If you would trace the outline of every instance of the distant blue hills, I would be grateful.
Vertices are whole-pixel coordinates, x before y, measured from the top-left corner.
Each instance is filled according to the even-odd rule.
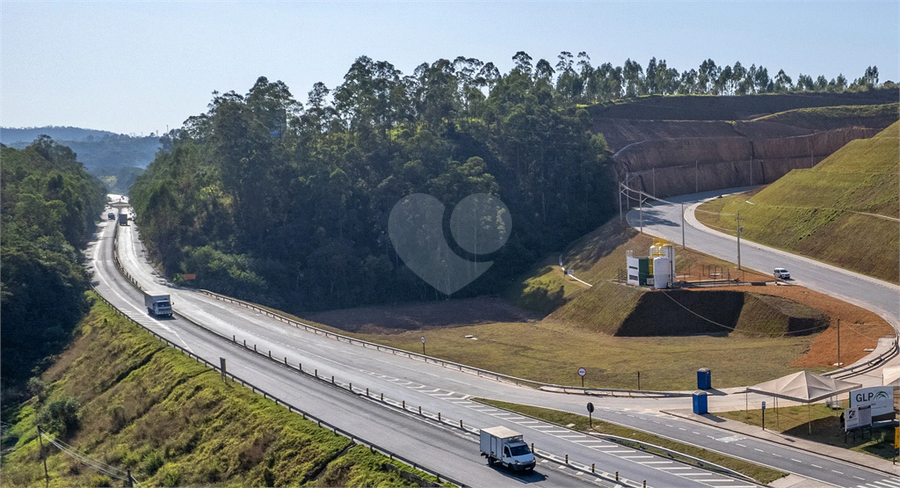
[[[50,136],[55,142],[69,147],[76,153],[77,159],[85,165],[86,169],[104,182],[109,191],[126,194],[135,177],[142,172],[151,163],[162,146],[157,135],[141,136],[132,136],[106,131],[71,127],[47,126],[35,128],[0,128],[0,143],[16,149],[24,149],[41,135]]]

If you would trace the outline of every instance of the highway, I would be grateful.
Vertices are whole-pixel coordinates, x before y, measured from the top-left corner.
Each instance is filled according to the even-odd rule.
[[[386,401],[399,406],[404,401],[410,413],[420,406],[429,414],[441,413],[443,420],[478,428],[503,424],[523,432],[527,441],[535,444],[536,450],[556,457],[561,463],[540,462],[534,475],[514,479],[550,486],[574,486],[587,483],[604,485],[601,478],[577,473],[573,466],[589,468],[594,464],[597,473],[613,479],[617,470],[624,484],[640,486],[645,479],[649,486],[708,486],[725,487],[756,486],[750,482],[713,473],[664,458],[653,456],[605,441],[472,402],[471,397],[490,397],[526,403],[536,393],[555,399],[556,395],[498,382],[358,346],[353,346],[288,326],[263,315],[219,301],[193,291],[170,289],[175,313],[214,329],[223,336],[234,336],[239,346],[213,335],[184,320],[155,320],[142,311],[140,294],[116,273],[111,256],[113,223],[109,223],[93,253],[97,290],[142,324],[214,363],[225,356],[229,371],[315,415],[423,465],[470,486],[490,486],[510,480],[508,473],[488,467],[479,456],[475,437],[445,426],[437,427],[403,411],[329,385],[310,379],[242,347],[244,340],[279,359],[286,357],[290,363],[329,379],[333,374],[338,385],[352,384],[356,392],[368,387],[371,397],[378,399],[383,392]],[[142,249],[132,226],[120,226],[119,250],[122,263],[143,286],[161,287],[164,283],[141,257]],[[564,465],[568,454],[571,466]]]
[[[374,398],[383,392],[387,401],[397,405],[405,401],[410,411],[421,405],[425,412],[441,412],[444,420],[463,420],[466,426],[483,427],[503,424],[524,432],[527,440],[539,450],[587,467],[594,463],[597,471],[611,476],[618,470],[623,478],[636,483],[647,479],[649,486],[754,486],[748,482],[694,468],[670,460],[649,455],[475,403],[471,397],[488,397],[507,401],[545,406],[584,414],[585,397],[555,394],[503,383],[411,359],[348,344],[297,329],[250,310],[230,305],[192,291],[171,289],[175,311],[242,344],[244,340],[277,358],[287,357],[291,364],[301,363],[305,371],[317,370],[320,377],[334,376],[337,384],[352,385],[357,392],[367,387]],[[117,305],[168,337],[217,364],[218,357],[228,357],[229,371],[245,378],[268,382],[256,385],[269,391],[293,393],[282,398],[366,439],[397,441],[397,453],[417,460],[430,469],[454,476],[477,476],[478,480],[458,479],[465,484],[477,486],[499,482],[480,478],[494,472],[478,456],[473,437],[441,427],[426,435],[405,425],[426,423],[415,421],[397,408],[375,408],[372,401],[363,399],[362,406],[349,400],[359,396],[343,393],[334,399],[334,388],[328,387],[320,406],[318,393],[311,398],[309,385],[298,386],[305,377],[274,363],[235,346],[184,321],[159,321],[145,316],[138,292],[125,293],[127,283],[120,279],[116,283],[110,248],[101,253],[102,245],[97,247],[94,260],[110,283],[98,283],[98,289],[118,299]],[[882,481],[886,474],[821,456],[754,439],[665,415],[660,410],[690,407],[690,397],[672,400],[599,398],[591,400],[598,406],[595,417],[659,434],[754,461],[837,486]],[[127,269],[145,286],[165,284],[142,257],[143,251],[133,226],[120,227],[120,256]],[[548,463],[538,465],[539,482],[548,486],[573,484],[582,478],[571,469]],[[379,412],[378,419],[400,417],[390,428],[371,426],[372,412]],[[457,454],[432,456],[423,454],[442,448]],[[412,440],[428,439],[429,449],[422,448]],[[426,465],[427,459],[442,459],[437,465]],[[463,438],[471,445],[461,446],[454,443]],[[349,410],[334,405],[349,402]],[[459,465],[444,463],[459,458]],[[394,443],[382,446],[394,450]]]
[[[423,367],[422,363],[394,358],[405,365],[391,377],[377,372],[395,370],[391,356],[306,333],[241,308],[234,307],[191,291],[171,289],[173,305],[176,313],[218,328],[228,334],[239,332],[238,343],[247,338],[272,350],[274,357],[287,357],[292,365],[302,362],[303,371],[318,371],[319,377],[337,376],[338,385],[353,383],[355,392],[369,387],[372,399],[302,374],[202,329],[182,318],[158,320],[145,314],[140,293],[117,272],[112,256],[113,232],[120,230],[120,256],[142,287],[160,287],[162,281],[139,259],[140,243],[132,238],[134,226],[117,226],[112,222],[104,223],[98,240],[91,249],[94,288],[113,304],[147,328],[217,365],[220,357],[226,358],[228,371],[291,404],[367,440],[467,486],[504,486],[512,481],[534,483],[544,486],[617,486],[600,477],[582,473],[568,465],[541,460],[533,474],[515,476],[500,469],[488,467],[479,454],[475,436],[441,423],[423,420],[412,407],[421,405],[428,412],[441,412],[444,420],[464,420],[465,425],[477,428],[503,424],[523,431],[527,424],[515,423],[502,412],[471,401],[471,395],[438,388],[425,388],[405,377],[422,375],[439,378],[446,370]],[[708,472],[663,459],[671,470],[656,469],[644,455],[608,442],[569,438],[573,431],[560,432],[555,426],[539,423],[527,426],[526,441],[535,443],[538,452],[559,453],[560,462],[569,454],[572,465],[589,467],[594,462],[598,472],[613,478],[616,470],[622,471],[621,478],[631,486],[639,486],[646,479],[649,486],[711,486],[690,481],[687,471],[709,478]],[[462,373],[447,384],[463,386],[473,376]],[[488,397],[494,382],[485,381],[477,393]],[[744,481],[720,486],[754,486]],[[390,404],[402,405],[406,401],[407,412]],[[377,401],[383,392],[388,403]],[[351,368],[341,363],[355,363]]]

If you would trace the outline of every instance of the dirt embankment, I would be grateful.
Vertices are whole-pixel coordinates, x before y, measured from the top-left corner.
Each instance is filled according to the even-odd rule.
[[[594,130],[604,135],[613,153],[613,159],[620,180],[629,186],[662,197],[688,193],[771,183],[792,170],[811,167],[852,140],[872,137],[898,119],[896,110],[854,110],[852,106],[874,106],[898,101],[898,90],[880,90],[866,94],[823,94],[819,96],[779,95],[732,97],[651,97],[620,105],[592,108]],[[848,107],[839,110],[817,109],[799,114],[751,119],[781,111],[801,109],[810,107]]]

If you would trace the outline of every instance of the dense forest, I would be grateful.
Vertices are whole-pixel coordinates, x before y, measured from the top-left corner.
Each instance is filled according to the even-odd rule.
[[[0,173],[0,190],[2,194],[2,237],[0,241],[0,263],[2,267],[2,293],[0,297],[0,312],[2,316],[2,377],[4,393],[12,392],[31,376],[33,368],[40,367],[44,358],[57,352],[68,343],[72,329],[88,308],[84,294],[90,285],[82,264],[81,253],[96,228],[96,221],[105,204],[105,193],[100,183],[88,173],[69,148],[56,143],[47,137],[41,137],[25,149],[19,150],[3,146]]]
[[[653,58],[645,69],[628,59],[623,67],[592,67],[586,54],[561,53],[555,66],[519,51],[513,58],[515,67],[504,75],[491,63],[463,57],[419,65],[412,75],[404,75],[388,62],[361,57],[352,64],[341,85],[331,89],[317,82],[304,104],[296,101],[285,84],[260,77],[247,94],[215,92],[207,113],[196,115],[162,138],[163,149],[130,191],[144,239],[168,276],[197,275],[192,284],[296,311],[343,307],[400,300],[443,298],[409,270],[394,252],[387,229],[388,216],[394,204],[407,195],[424,192],[437,198],[448,212],[467,195],[486,192],[503,200],[512,216],[512,233],[506,245],[489,257],[495,266],[459,294],[497,293],[500,285],[538,258],[600,225],[613,214],[613,179],[604,138],[594,134],[584,104],[641,95],[685,93],[721,95],[786,91],[867,89],[878,85],[877,67],[850,84],[841,76],[829,82],[801,75],[795,85],[781,70],[773,79],[763,67],[718,66],[711,60],[682,74]]]

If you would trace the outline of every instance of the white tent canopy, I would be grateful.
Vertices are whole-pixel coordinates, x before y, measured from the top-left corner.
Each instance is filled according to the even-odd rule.
[[[749,391],[808,404],[808,430],[811,435],[811,414],[809,410],[809,405],[814,402],[845,392],[860,388],[861,384],[844,381],[805,371],[802,371],[746,388]]]
[[[812,403],[841,393],[860,388],[861,384],[844,381],[805,371],[801,371],[773,380],[748,387],[748,391],[805,403]]]

